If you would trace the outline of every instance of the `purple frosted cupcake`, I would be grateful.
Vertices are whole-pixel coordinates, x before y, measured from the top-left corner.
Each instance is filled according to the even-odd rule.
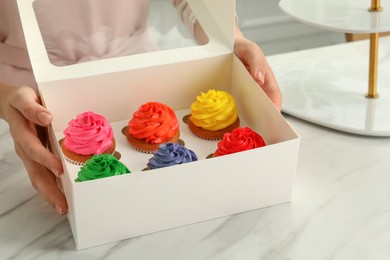
[[[153,157],[149,159],[149,161],[147,165],[149,170],[161,168],[176,165],[191,162],[199,160],[198,159],[195,153],[191,150],[178,143],[173,143],[169,143],[163,144],[158,147],[160,148],[153,153]]]

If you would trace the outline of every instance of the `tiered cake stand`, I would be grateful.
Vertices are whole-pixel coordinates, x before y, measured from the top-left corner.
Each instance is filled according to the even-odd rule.
[[[283,95],[283,112],[311,122],[342,131],[363,135],[374,136],[390,136],[390,62],[384,62],[385,67],[378,67],[379,38],[377,33],[381,32],[390,31],[390,0],[372,0],[370,4],[368,0],[281,0],[279,6],[287,14],[302,22],[319,28],[348,33],[370,33],[369,47],[369,56],[363,62],[357,62],[351,57],[350,63],[344,58],[339,60],[335,58],[330,61],[321,59],[291,60],[283,64],[271,64],[277,76],[282,73],[286,66],[294,67],[293,74],[278,78]],[[389,54],[382,59],[390,59]]]

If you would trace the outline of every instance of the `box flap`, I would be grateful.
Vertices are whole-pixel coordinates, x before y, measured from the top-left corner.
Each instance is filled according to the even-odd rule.
[[[233,52],[234,36],[234,24],[235,0],[186,0],[209,38],[209,42],[205,45],[153,52],[139,54],[99,60],[59,67],[52,64],[48,57],[40,31],[33,5],[36,0],[17,0],[18,6],[27,46],[35,77],[38,83],[43,82],[96,75],[112,72],[174,63],[210,57]]]

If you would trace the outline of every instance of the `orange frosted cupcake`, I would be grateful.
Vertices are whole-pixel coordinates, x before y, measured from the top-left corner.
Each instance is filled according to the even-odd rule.
[[[179,123],[175,113],[172,108],[162,103],[156,102],[147,102],[139,107],[139,108],[133,115],[128,124],[126,135],[128,142],[133,148],[141,152],[150,153],[158,149],[160,144],[171,142],[175,143],[178,142],[180,136]]]
[[[70,120],[67,127],[63,132],[65,136],[60,142],[61,148],[67,160],[75,164],[82,165],[95,154],[110,154],[114,153],[116,145],[113,135],[113,131],[111,126],[107,119],[102,115],[91,112],[85,112],[80,114],[74,119]]]
[[[188,121],[188,125],[192,133],[201,138],[209,140],[220,140],[226,132],[230,132],[240,125],[239,120],[238,111],[234,99],[228,92],[217,90],[210,90],[206,93],[202,93],[196,97],[196,101],[191,106],[191,112]]]
[[[217,144],[218,148],[217,149],[211,157],[216,157],[225,155],[239,152],[266,146],[266,144],[262,137],[257,133],[248,127],[239,127],[235,129],[230,133],[225,133],[222,140]]]

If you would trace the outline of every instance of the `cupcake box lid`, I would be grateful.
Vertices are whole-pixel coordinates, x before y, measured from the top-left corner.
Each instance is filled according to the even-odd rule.
[[[56,66],[51,63],[48,57],[40,30],[37,17],[34,10],[34,3],[40,0],[18,0],[17,2],[29,54],[35,77],[38,83],[43,82],[83,77],[119,71],[128,70],[171,63],[181,62],[196,59],[209,57],[233,52],[234,34],[235,1],[219,0],[207,1],[209,0],[186,0],[205,31],[209,39],[208,44],[191,47],[146,53],[81,63],[68,66]],[[170,4],[168,0],[166,4]]]

